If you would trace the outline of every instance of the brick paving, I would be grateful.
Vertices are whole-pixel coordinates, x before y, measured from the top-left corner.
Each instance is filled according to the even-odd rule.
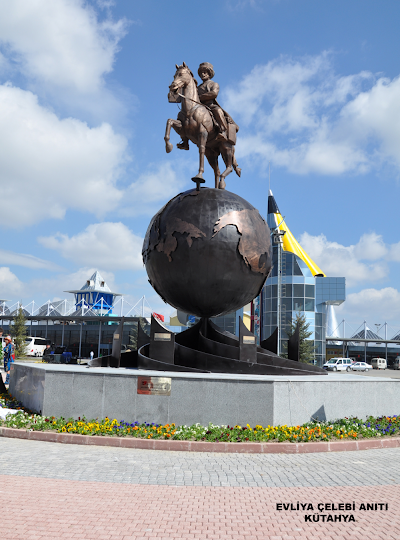
[[[46,478],[131,484],[185,486],[226,487],[308,487],[400,485],[400,448],[345,452],[306,454],[230,454],[157,451],[123,448],[69,445],[36,441],[0,438],[0,470],[3,474]]]
[[[0,529],[0,540],[85,539],[102,540],[153,539],[290,540],[294,539],[357,540],[400,539],[400,448],[346,452],[289,455],[277,454],[202,454],[105,447],[92,447],[0,438],[0,491],[3,501]],[[318,509],[317,504],[354,502],[356,511]],[[313,510],[277,510],[277,503],[312,503]],[[389,506],[379,510],[360,511],[360,503],[381,503]],[[340,516],[341,522],[322,522],[323,516]],[[343,522],[343,515],[354,515],[355,522]]]
[[[1,518],[1,538],[5,540],[73,539],[113,540],[142,539],[221,539],[231,540],[240,539],[301,540],[319,538],[327,540],[382,540],[400,538],[400,486],[324,487],[278,488],[167,486],[74,481],[2,475],[0,479],[1,489],[6,495],[7,502]],[[296,506],[298,501],[316,506],[321,503],[355,502],[357,510],[353,512],[297,511],[277,511],[277,503],[292,503]],[[322,515],[354,515],[355,522],[306,522],[305,518],[310,515],[322,519]],[[376,511],[359,511],[359,503],[367,502],[388,504],[388,510]]]

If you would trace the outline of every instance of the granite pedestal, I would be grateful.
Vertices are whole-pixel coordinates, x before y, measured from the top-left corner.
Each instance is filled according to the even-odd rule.
[[[197,422],[201,424],[244,425],[299,425],[314,419],[327,420],[353,416],[359,417],[400,414],[400,379],[381,378],[377,379],[354,374],[332,373],[325,377],[315,376],[292,377],[282,376],[163,372],[143,370],[104,368],[89,368],[82,366],[23,364],[16,363],[11,368],[10,393],[28,408],[44,415],[76,419],[85,415],[87,419],[108,417],[131,422],[170,423],[191,425]],[[138,376],[155,377],[167,377],[171,379],[171,395],[144,395],[138,393]]]

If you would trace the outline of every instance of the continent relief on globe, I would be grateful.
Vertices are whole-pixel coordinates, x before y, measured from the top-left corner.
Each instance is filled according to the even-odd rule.
[[[176,237],[172,234],[179,233],[186,236],[186,240],[190,249],[194,240],[202,237],[206,237],[206,234],[192,224],[175,217],[167,224],[165,238],[158,243],[156,247],[157,251],[165,254],[170,262],[172,262],[171,254],[176,250],[178,243]]]
[[[260,266],[260,260],[262,255],[268,255],[269,247],[265,240],[265,222],[256,209],[243,209],[241,210],[228,212],[218,219],[213,228],[213,238],[225,227],[229,225],[235,226],[240,236],[238,243],[238,251],[247,266],[254,272],[266,275],[270,272],[265,263]],[[168,221],[163,238],[160,238],[160,231],[158,221],[163,208],[155,217],[150,224],[148,234],[148,240],[146,248],[143,251],[143,259],[146,264],[149,253],[155,249],[159,252],[165,254],[170,262],[172,262],[172,255],[177,248],[178,244],[177,239],[174,234],[179,233],[185,236],[189,249],[192,245],[194,239],[198,239],[207,238],[206,234],[194,225],[175,216]]]
[[[260,255],[268,253],[268,247],[265,243],[265,227],[263,227],[264,221],[256,209],[250,210],[245,209],[238,211],[231,211],[221,217],[214,226],[214,230],[213,239],[222,228],[228,225],[234,225],[241,236],[238,243],[238,251],[243,258],[246,264],[254,272],[265,274],[267,273],[265,261],[260,267]]]

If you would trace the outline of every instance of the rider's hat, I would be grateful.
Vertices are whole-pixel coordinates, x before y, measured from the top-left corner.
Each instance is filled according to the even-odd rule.
[[[200,64],[198,71],[199,77],[200,75],[200,71],[207,69],[208,70],[210,74],[210,78],[213,78],[215,74],[214,69],[212,64],[207,62],[204,62]]]

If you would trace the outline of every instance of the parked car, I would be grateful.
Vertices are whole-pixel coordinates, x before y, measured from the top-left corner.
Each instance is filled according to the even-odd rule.
[[[351,358],[332,358],[323,365],[323,369],[334,371],[349,371],[351,370],[352,360]]]
[[[400,357],[396,357],[391,367],[393,368],[391,369],[399,370],[400,368]]]
[[[37,337],[27,336],[25,340],[26,348],[26,355],[36,357],[42,356],[47,344],[51,344],[51,341],[45,338]]]
[[[387,368],[387,364],[386,359],[381,358],[377,357],[378,358],[372,358],[371,363],[373,369],[385,369]]]
[[[368,371],[373,369],[372,365],[368,364],[365,362],[357,362],[352,364],[351,369],[355,371],[363,371],[368,372]]]

